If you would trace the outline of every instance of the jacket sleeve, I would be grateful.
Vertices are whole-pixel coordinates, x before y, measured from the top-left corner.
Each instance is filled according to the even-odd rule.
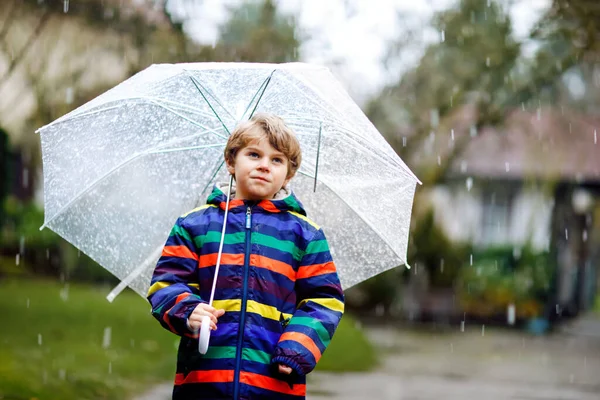
[[[303,256],[296,276],[297,308],[279,340],[272,359],[272,364],[283,364],[289,366],[299,375],[305,375],[312,371],[330,342],[344,312],[344,296],[335,266],[330,253],[328,244],[321,229],[315,235],[309,243]]]
[[[198,263],[198,253],[195,243],[183,223],[184,219],[179,218],[172,229],[154,271],[147,297],[152,307],[152,314],[161,324],[165,328],[178,335],[183,336],[197,337],[198,333],[194,334],[188,329],[187,319],[196,306],[203,301],[199,294],[196,271]]]

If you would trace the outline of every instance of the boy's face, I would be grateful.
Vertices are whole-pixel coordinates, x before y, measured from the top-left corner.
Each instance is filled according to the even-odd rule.
[[[251,142],[245,147],[239,150],[235,158],[234,166],[227,163],[228,172],[235,176],[236,184],[236,193],[235,197],[239,199],[254,200],[272,199],[277,192],[290,181],[287,177],[289,161],[284,154],[272,147],[268,140],[262,138]]]

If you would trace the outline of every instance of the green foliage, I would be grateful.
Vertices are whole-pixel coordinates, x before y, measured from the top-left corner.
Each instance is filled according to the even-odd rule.
[[[473,265],[463,267],[457,285],[457,291],[463,307],[468,313],[481,316],[490,317],[506,313],[507,306],[513,303],[516,307],[516,316],[522,318],[528,318],[541,316],[548,295],[551,289],[553,274],[553,269],[549,253],[545,252],[535,252],[528,246],[521,248],[492,248],[473,255]]]
[[[345,291],[346,304],[346,308],[352,310],[359,312],[371,312],[379,307],[383,307],[383,314],[389,314],[393,305],[397,300],[400,293],[402,282],[402,273],[406,267],[399,266],[379,274],[367,280],[360,283]]]
[[[409,252],[409,261],[411,265],[419,265],[424,267],[428,271],[432,287],[452,287],[461,268],[467,259],[470,251],[470,246],[464,244],[452,242],[435,222],[435,215],[433,209],[430,209],[417,219],[414,223],[414,228],[411,233]]]
[[[231,18],[221,28],[221,35],[214,51],[215,61],[269,62],[278,63],[297,61],[299,57],[300,40],[298,38],[296,22],[294,18],[282,15],[278,10],[276,4],[271,0],[262,1],[246,1],[232,11]]]
[[[0,281],[0,312],[3,318],[0,340],[3,349],[0,353],[0,398],[37,399],[126,399],[158,382],[171,380],[174,368],[176,338],[162,328],[150,315],[148,303],[132,291],[123,292],[111,305],[105,298],[109,288],[104,289],[74,284],[62,284],[52,281],[20,281]],[[104,339],[106,329],[110,329],[110,340]]]
[[[150,314],[148,303],[132,291],[125,291],[110,303],[104,298],[110,289],[79,284],[62,284],[52,281],[0,281],[0,310],[3,320],[0,332],[0,399],[127,399],[149,389],[157,383],[172,381],[175,369],[177,337],[161,327]],[[377,363],[376,353],[355,321],[345,314],[329,347],[318,364],[320,371],[366,371]],[[109,330],[110,340],[104,338]]]
[[[356,372],[369,371],[377,365],[378,361],[377,353],[356,321],[349,315],[345,314],[342,319],[338,328],[330,344],[317,365],[317,371],[344,372]]]

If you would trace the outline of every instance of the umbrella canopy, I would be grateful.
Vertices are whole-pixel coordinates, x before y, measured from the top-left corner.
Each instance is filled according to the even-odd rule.
[[[310,218],[322,226],[328,238],[342,284],[346,288],[386,270],[405,263],[412,205],[417,179],[326,68],[305,64],[195,63],[168,65],[153,65],[91,101],[39,130],[42,145],[45,215],[44,227],[49,227],[122,280],[119,290],[127,285],[145,297],[153,269],[172,226],[177,217],[204,202],[212,183],[226,179],[223,152],[228,136],[239,122],[258,112],[276,113],[295,131],[302,147],[303,163],[291,186],[303,203]]]

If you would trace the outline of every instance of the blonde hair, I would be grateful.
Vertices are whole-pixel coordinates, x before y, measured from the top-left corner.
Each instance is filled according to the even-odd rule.
[[[300,145],[292,129],[287,126],[282,118],[273,114],[263,113],[259,113],[254,115],[251,119],[243,122],[237,126],[228,139],[224,152],[226,162],[230,165],[234,165],[236,156],[240,150],[249,145],[253,141],[267,138],[271,146],[283,154],[288,160],[288,170],[287,179],[293,177],[300,166],[302,157]]]

